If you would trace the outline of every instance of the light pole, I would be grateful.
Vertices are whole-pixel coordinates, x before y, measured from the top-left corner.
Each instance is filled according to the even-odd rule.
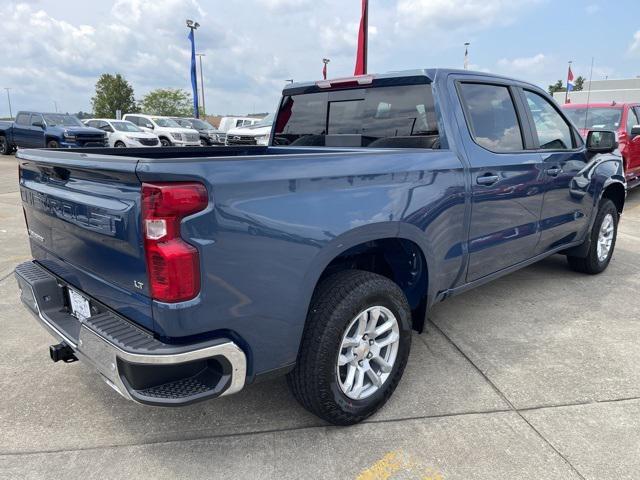
[[[196,66],[195,53],[195,31],[200,25],[199,23],[194,21],[190,19],[186,19],[186,26],[190,29],[189,39],[191,40],[191,77],[193,93],[194,99],[193,97],[194,116],[199,119],[198,98],[198,91]]]
[[[465,42],[464,45],[465,45],[464,64],[464,69],[467,70],[469,65],[469,61],[468,47],[470,46],[470,42]]]
[[[200,89],[202,97],[202,109],[204,113],[205,117],[206,115],[205,96],[203,76],[203,72],[202,57],[207,55],[203,53],[197,53],[196,56],[199,57],[200,69]]]
[[[7,92],[8,103],[10,116],[10,119],[13,120],[12,113],[10,95],[10,87],[5,87],[5,89]]]

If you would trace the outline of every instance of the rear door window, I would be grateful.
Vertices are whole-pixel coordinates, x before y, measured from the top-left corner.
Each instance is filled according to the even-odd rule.
[[[524,150],[522,131],[508,86],[476,83],[461,83],[460,89],[472,135],[476,143],[490,151],[499,152],[514,152]]]
[[[21,113],[17,115],[16,120],[16,124],[23,125],[28,125],[29,123],[29,114],[27,113]]]

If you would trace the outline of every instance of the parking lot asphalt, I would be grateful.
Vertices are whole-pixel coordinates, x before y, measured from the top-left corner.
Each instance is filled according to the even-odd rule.
[[[640,190],[629,194],[612,263],[602,275],[587,276],[569,271],[564,257],[558,255],[434,307],[424,333],[415,335],[410,360],[404,377],[392,399],[378,414],[358,426],[344,428],[329,426],[305,411],[291,398],[283,379],[252,386],[236,395],[179,409],[143,407],[122,399],[81,362],[65,365],[51,363],[47,351],[52,339],[21,306],[11,272],[16,264],[30,257],[16,180],[16,163],[12,156],[0,158],[0,441],[0,478],[192,478],[435,479],[640,479]]]

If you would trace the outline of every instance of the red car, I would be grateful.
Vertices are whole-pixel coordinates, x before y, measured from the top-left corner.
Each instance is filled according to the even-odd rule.
[[[602,129],[616,131],[619,144],[619,149],[623,157],[625,173],[629,188],[640,185],[640,103],[612,103],[574,104],[568,104],[562,105],[562,109],[578,128],[584,137],[590,129]]]

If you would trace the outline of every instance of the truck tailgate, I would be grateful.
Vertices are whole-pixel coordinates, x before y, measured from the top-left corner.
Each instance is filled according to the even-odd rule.
[[[146,328],[153,328],[151,306],[146,279],[147,275],[140,219],[141,199],[141,184],[136,175],[137,159],[67,152],[47,152],[32,150],[19,153],[19,173],[21,196],[34,259],[66,282],[82,291],[90,292],[95,299]]]

